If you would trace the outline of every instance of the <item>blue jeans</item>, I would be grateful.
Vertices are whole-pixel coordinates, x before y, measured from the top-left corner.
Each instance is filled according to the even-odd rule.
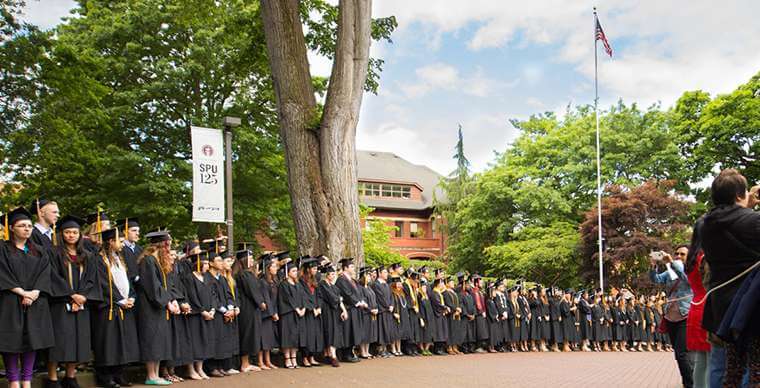
[[[709,356],[709,388],[721,388],[723,385],[723,378],[725,374],[726,364],[726,348],[713,344],[711,344],[711,350]],[[745,388],[749,386],[749,371],[747,371],[744,376],[741,386]]]

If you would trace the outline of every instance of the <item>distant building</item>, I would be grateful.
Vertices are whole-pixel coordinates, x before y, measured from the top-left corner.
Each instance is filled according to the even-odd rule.
[[[392,153],[369,151],[357,151],[357,167],[359,198],[361,203],[375,209],[367,218],[382,220],[398,229],[391,238],[391,247],[408,258],[425,260],[442,258],[446,247],[446,237],[441,232],[441,219],[433,213],[433,197],[445,201],[445,195],[438,185],[442,176],[426,166],[414,164]]]

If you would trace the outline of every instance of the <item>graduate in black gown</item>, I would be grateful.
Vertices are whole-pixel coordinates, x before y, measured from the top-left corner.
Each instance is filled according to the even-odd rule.
[[[406,297],[410,318],[411,331],[410,336],[410,340],[405,344],[401,344],[406,348],[402,350],[406,354],[413,356],[420,356],[419,345],[421,341],[422,333],[422,329],[420,323],[420,312],[419,301],[417,295],[417,290],[419,282],[419,274],[411,268],[406,271],[406,278],[403,283],[404,292]]]
[[[99,288],[102,295],[102,302],[91,302],[91,334],[97,386],[112,388],[129,384],[123,377],[124,367],[128,364],[140,360],[140,352],[135,311],[137,292],[128,278],[126,265],[121,258],[122,245],[117,236],[118,229],[103,230],[98,236],[101,251],[96,260],[98,271]]]
[[[501,316],[497,307],[496,298],[497,298],[495,285],[493,283],[489,283],[486,288],[487,292],[486,302],[487,318],[489,329],[488,353],[497,353],[496,349],[501,346],[502,340],[501,320]]]
[[[319,259],[311,257],[304,257],[300,263],[300,276],[298,285],[302,296],[302,305],[305,310],[305,314],[299,325],[300,344],[304,367],[320,366],[321,364],[316,361],[315,357],[323,352],[324,348],[324,343],[322,323],[322,310],[316,294],[318,283],[317,278]]]
[[[390,286],[388,283],[388,271],[383,265],[376,267],[377,279],[370,285],[376,297],[378,312],[378,337],[376,342],[378,343],[378,357],[388,358],[391,354],[388,348],[395,340],[397,335],[394,330],[396,326],[393,321],[394,306]]]
[[[527,296],[527,289],[521,285],[518,289],[518,303],[521,313],[520,334],[521,350],[526,352],[531,350],[529,344],[531,337],[531,324],[533,317]]]
[[[470,290],[470,285],[468,276],[463,273],[459,273],[458,276],[459,285],[457,290],[462,308],[462,319],[464,328],[463,339],[463,344],[461,347],[461,351],[466,354],[472,353],[474,351],[477,340],[475,322],[476,309],[474,300]]]
[[[212,296],[212,301],[215,311],[213,322],[213,328],[215,339],[214,346],[214,354],[211,360],[206,361],[205,366],[208,375],[212,377],[223,377],[227,375],[226,371],[231,369],[230,360],[235,354],[237,346],[237,330],[233,322],[236,315],[236,307],[225,274],[226,265],[225,260],[229,255],[227,250],[216,252],[217,246],[212,244],[209,263],[209,271],[204,275],[210,287]]]
[[[431,323],[434,328],[434,349],[433,353],[439,355],[445,355],[446,353],[444,349],[449,337],[447,318],[451,311],[446,307],[444,297],[445,283],[443,279],[436,279],[433,284],[433,293],[430,299],[434,314],[433,319]],[[483,301],[484,307],[485,305],[485,301]]]
[[[605,320],[603,312],[603,308],[601,305],[601,297],[597,294],[589,297],[589,300],[591,308],[591,334],[589,339],[592,350],[597,351],[601,351],[601,344],[604,339],[604,324]]]
[[[280,330],[280,349],[285,360],[285,367],[288,369],[294,369],[299,368],[297,361],[297,355],[300,344],[299,326],[303,327],[301,322],[306,312],[303,302],[303,298],[298,283],[298,267],[293,263],[286,263],[284,266],[285,279],[279,283],[278,298],[279,326]]]
[[[188,314],[190,311],[190,306],[187,300],[187,296],[182,278],[184,276],[183,272],[192,272],[192,267],[185,259],[179,260],[177,251],[172,249],[169,256],[171,269],[167,274],[168,289],[171,300],[175,300],[178,305],[179,309],[170,314],[170,318],[169,322],[171,337],[171,358],[162,364],[160,369],[161,377],[173,383],[185,381],[177,375],[176,368],[181,367],[187,368],[192,364],[194,360],[190,334]]]
[[[482,346],[489,338],[489,329],[487,324],[485,296],[481,290],[481,284],[482,278],[477,274],[472,276],[472,285],[471,294],[473,298],[476,309],[475,320],[476,348],[475,352],[484,352]]]
[[[430,350],[430,348],[434,342],[435,334],[433,322],[434,318],[434,311],[428,294],[429,283],[425,277],[420,277],[420,286],[417,292],[418,299],[420,306],[421,334],[420,347],[420,353],[424,356],[432,356],[433,354]]]
[[[322,309],[323,321],[323,336],[325,348],[325,354],[330,360],[332,367],[339,367],[340,364],[337,357],[336,350],[343,347],[343,321],[349,318],[340,296],[340,292],[335,285],[337,278],[336,270],[331,264],[321,267],[320,271],[322,275],[317,292],[317,295]]]
[[[535,352],[541,349],[542,332],[541,327],[543,320],[541,302],[538,296],[538,288],[532,288],[528,296],[528,302],[530,310],[530,326],[529,337],[531,342],[530,347],[531,351]]]
[[[508,316],[508,323],[510,328],[509,347],[511,351],[522,350],[521,337],[520,337],[522,322],[522,312],[520,308],[518,287],[516,286],[509,289],[508,307],[509,311]]]
[[[576,325],[575,314],[576,308],[574,304],[573,297],[574,290],[570,289],[566,289],[563,294],[559,307],[562,320],[562,335],[564,342],[562,351],[567,352],[572,351],[577,341],[576,332]]]
[[[48,380],[44,383],[49,387],[75,388],[79,386],[76,380],[76,365],[88,362],[91,358],[90,311],[87,307],[88,300],[92,302],[102,300],[98,283],[95,259],[84,249],[80,229],[85,220],[72,216],[62,217],[56,226],[57,233],[56,242],[51,253],[51,288],[49,301],[51,317],[55,323],[54,327],[55,346],[48,351]],[[65,376],[58,385],[57,369],[60,363],[65,365]]]
[[[205,360],[213,358],[215,347],[215,336],[213,320],[216,313],[209,279],[206,275],[209,269],[209,261],[208,252],[201,251],[186,257],[191,268],[187,271],[180,273],[185,292],[186,300],[191,310],[186,314],[193,362],[188,369],[188,378],[195,380],[209,379],[204,370],[203,365]]]
[[[463,354],[457,349],[463,344],[465,331],[464,322],[462,319],[462,306],[461,308],[459,297],[455,289],[456,287],[456,280],[454,276],[449,276],[446,281],[447,285],[444,291],[444,300],[445,304],[449,309],[450,313],[447,317],[449,336],[447,344],[447,353],[453,355]]]
[[[34,224],[30,241],[48,251],[52,251],[54,247],[54,240],[57,240],[56,234],[60,232],[57,227],[57,223],[59,219],[59,209],[56,202],[45,199],[38,198],[33,200],[29,212],[36,216],[37,220]]]
[[[239,350],[241,362],[240,372],[245,373],[262,370],[255,364],[261,350],[261,330],[262,312],[266,311],[268,306],[263,296],[259,278],[258,267],[251,251],[247,249],[236,251],[236,262],[233,268],[237,289],[237,302],[240,308],[240,313],[238,317],[239,343]]]
[[[112,229],[110,220],[107,214],[99,208],[97,212],[88,215],[85,219],[88,226],[85,230],[84,243],[84,248],[94,255],[98,255],[102,249],[102,241],[100,233],[107,230]],[[119,235],[123,234],[120,230]]]
[[[379,334],[379,328],[378,319],[379,309],[377,301],[377,297],[371,286],[373,284],[372,275],[375,269],[368,267],[362,267],[359,272],[359,287],[364,299],[368,305],[367,309],[362,309],[362,325],[364,332],[363,340],[359,347],[360,353],[359,357],[363,359],[369,359],[373,358],[370,349],[371,344],[378,342]]]
[[[138,272],[139,280],[136,284],[137,294],[137,322],[141,361],[145,363],[146,369],[146,385],[166,385],[170,382],[160,377],[159,372],[159,362],[172,359],[170,320],[171,314],[179,313],[179,306],[170,293],[167,275],[172,269],[170,254],[171,238],[168,232],[164,231],[147,233],[146,237],[151,244],[138,259]]]
[[[560,351],[559,346],[564,343],[562,324],[563,319],[560,310],[560,306],[562,295],[555,287],[551,287],[548,291],[548,299],[549,321],[551,348],[552,351],[556,352]]]
[[[224,300],[226,303],[222,312],[225,318],[223,321],[224,352],[227,357],[222,360],[222,367],[221,371],[226,375],[235,375],[241,373],[236,369],[239,352],[239,340],[238,317],[240,313],[240,309],[238,301],[237,289],[232,269],[235,260],[227,250],[223,255],[223,269],[218,280],[223,291]]]
[[[124,239],[123,241],[122,256],[128,268],[128,275],[133,282],[134,283],[139,280],[138,276],[139,268],[138,270],[137,260],[142,254],[143,248],[137,243],[140,237],[140,227],[138,219],[133,217],[117,221],[116,226],[123,234]]]
[[[589,345],[592,338],[591,313],[591,305],[588,301],[589,296],[587,291],[583,290],[577,304],[578,308],[578,320],[580,331],[580,335],[579,342],[581,343],[583,351],[591,351]]]
[[[348,313],[348,319],[344,321],[343,331],[344,337],[342,353],[344,362],[360,362],[359,358],[354,353],[354,347],[360,344],[362,339],[363,331],[361,324],[361,309],[366,309],[368,305],[359,290],[358,285],[354,279],[356,269],[352,258],[344,258],[339,261],[341,268],[341,273],[336,281],[336,285],[340,291],[343,301]]]
[[[0,349],[6,370],[6,377],[11,387],[30,386],[35,358],[35,351],[49,348],[55,345],[52,323],[48,301],[51,290],[51,273],[49,253],[45,249],[29,240],[33,229],[30,213],[22,206],[4,215],[0,220],[3,224],[6,241],[0,242],[0,318]]]
[[[403,356],[402,347],[401,348],[402,342],[410,340],[412,332],[408,304],[404,290],[401,277],[395,276],[390,279],[390,284],[393,300],[393,304],[394,308],[393,313],[394,318],[397,325],[398,335],[393,347],[393,354],[396,356]]]
[[[267,308],[262,313],[261,336],[261,354],[259,358],[259,367],[264,370],[277,369],[271,360],[271,350],[279,346],[279,335],[277,327],[279,318],[278,311],[278,287],[277,274],[279,269],[277,260],[271,254],[266,254],[261,257],[262,278],[259,284],[261,293]]]

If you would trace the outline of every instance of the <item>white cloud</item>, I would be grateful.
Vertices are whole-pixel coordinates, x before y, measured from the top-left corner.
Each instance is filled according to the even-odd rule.
[[[434,63],[419,68],[414,71],[417,77],[416,83],[405,83],[398,86],[407,98],[419,98],[435,90],[442,90],[451,91],[477,97],[491,97],[498,89],[506,89],[514,87],[520,81],[517,79],[506,82],[486,76],[482,68],[477,66],[472,74],[461,76],[459,70],[449,64],[441,63]]]
[[[69,16],[69,11],[76,6],[75,0],[27,0],[23,12],[22,19],[27,22],[38,26],[45,29],[51,28],[60,23],[62,17]]]

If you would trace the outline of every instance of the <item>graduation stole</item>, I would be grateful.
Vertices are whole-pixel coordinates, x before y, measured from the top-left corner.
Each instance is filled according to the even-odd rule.
[[[515,320],[515,326],[519,328],[520,327],[521,315],[519,305],[517,302],[517,299],[512,299],[511,298],[510,303],[515,312],[514,314],[515,316],[514,322]]]
[[[453,296],[454,297],[455,309],[459,307],[460,305],[458,296],[456,292],[452,289],[447,289],[447,292],[450,292]],[[462,317],[454,311],[453,310],[455,320],[458,320]]]
[[[113,279],[108,258],[102,257],[106,267],[108,276],[109,296],[109,302],[110,300],[109,308],[109,312],[108,319],[110,322],[113,318],[114,303],[113,298]],[[121,320],[124,320],[123,310],[120,307],[118,311],[119,312]]]
[[[224,277],[231,291],[232,297],[233,297],[233,301],[236,301],[235,280],[229,276],[224,275]]]
[[[166,274],[162,266],[161,267],[161,263],[156,260],[162,276],[162,283],[164,290],[168,292],[168,286],[167,281]],[[166,310],[166,318],[167,322],[170,319],[170,315],[169,310]]]
[[[438,294],[440,299],[440,303],[445,306],[444,296],[443,295],[442,291],[438,290],[434,290],[434,292]]]
[[[409,279],[408,278],[405,282],[410,289],[410,293],[409,293],[412,299],[412,304],[416,312],[418,312],[419,308],[415,290],[411,283]]]

